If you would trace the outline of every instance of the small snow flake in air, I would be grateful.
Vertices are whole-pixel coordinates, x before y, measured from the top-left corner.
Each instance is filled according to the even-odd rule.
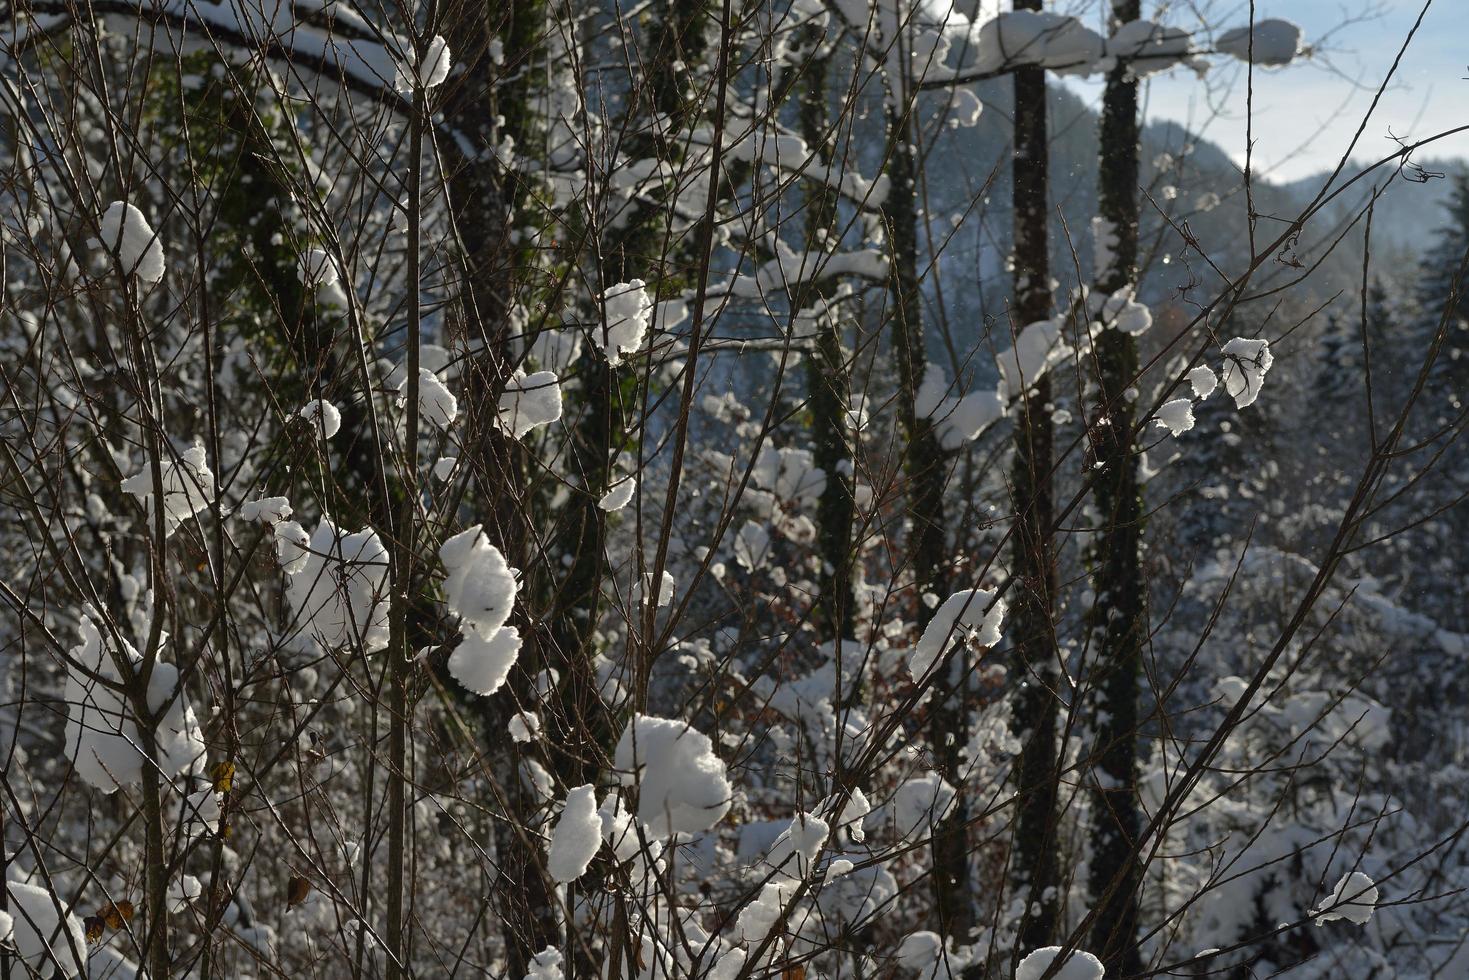
[[[110,204],[99,220],[99,246],[116,256],[124,272],[131,274],[148,283],[156,283],[162,279],[164,272],[164,255],[162,243],[141,211],[132,204],[120,201]]]
[[[1365,925],[1372,917],[1379,899],[1379,892],[1373,880],[1362,872],[1354,871],[1342,876],[1331,894],[1320,907],[1312,910],[1311,914],[1318,925],[1338,919],[1345,919],[1358,925]]]

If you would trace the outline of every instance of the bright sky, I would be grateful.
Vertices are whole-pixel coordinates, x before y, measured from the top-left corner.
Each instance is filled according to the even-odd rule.
[[[1256,72],[1254,90],[1255,167],[1274,181],[1290,181],[1336,166],[1423,7],[1423,0],[1257,0],[1256,19],[1280,16],[1302,25],[1306,42],[1322,49],[1314,58],[1283,69]],[[1362,133],[1352,157],[1362,161],[1381,159],[1396,149],[1387,133],[1413,140],[1469,123],[1469,1],[1433,0],[1392,81]],[[1233,59],[1215,57],[1208,85],[1201,85],[1192,72],[1181,69],[1151,80],[1144,107],[1149,118],[1181,122],[1243,161],[1246,147],[1245,65]],[[1448,138],[1419,152],[1418,158],[1455,156],[1469,158],[1469,132]],[[1248,23],[1248,2],[1212,4],[1220,29]],[[1067,82],[1091,100],[1100,99],[1100,79]]]

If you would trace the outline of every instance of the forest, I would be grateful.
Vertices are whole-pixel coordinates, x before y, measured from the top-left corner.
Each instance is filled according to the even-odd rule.
[[[1346,72],[1337,29],[1251,0],[23,0],[0,30],[0,979],[1001,980],[1469,978],[1469,207],[1467,71],[1444,68],[1430,97],[1461,125],[1416,129],[1391,100],[1453,17],[1452,0],[1343,4],[1342,23],[1366,23],[1382,70]],[[1322,166],[1287,180],[1260,157],[1264,89],[1295,76],[1300,142]],[[1152,107],[1166,83],[1245,135],[1183,122]]]

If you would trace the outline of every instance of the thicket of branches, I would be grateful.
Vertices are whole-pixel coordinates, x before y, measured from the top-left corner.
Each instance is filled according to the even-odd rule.
[[[4,976],[810,978],[1455,977],[1469,972],[1463,772],[1464,532],[1468,182],[1418,271],[1374,261],[1371,228],[1381,194],[1417,178],[1425,139],[1361,168],[1373,115],[1303,207],[1272,211],[1249,162],[1223,186],[1183,145],[1146,153],[1139,97],[1152,74],[1185,70],[1245,114],[1257,72],[1311,70],[1299,29],[1240,8],[1025,3],[972,16],[942,1],[753,0],[331,2],[34,0],[8,12],[0,91],[4,306],[0,331],[0,590]],[[1091,224],[1064,223],[1051,181],[1058,76],[1103,77]]]

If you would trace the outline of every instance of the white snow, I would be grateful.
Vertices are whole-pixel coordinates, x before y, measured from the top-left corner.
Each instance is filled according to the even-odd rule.
[[[523,980],[564,980],[564,974],[561,968],[563,957],[562,952],[554,947],[549,946],[540,952],[534,955]]]
[[[941,445],[948,450],[955,450],[965,443],[973,440],[1006,414],[1005,402],[997,390],[977,390],[949,404],[947,413],[942,416],[938,426]]]
[[[1258,397],[1265,376],[1273,364],[1273,356],[1265,339],[1237,338],[1226,343],[1222,349],[1224,360],[1221,374],[1225,392],[1233,398],[1237,408],[1242,409],[1253,404]]]
[[[398,68],[393,85],[398,91],[406,93],[413,91],[415,84],[424,89],[432,89],[445,81],[451,68],[451,53],[443,36],[436,35],[429,41],[421,62],[416,59],[413,52],[409,51]]]
[[[141,211],[132,204],[119,201],[110,204],[99,220],[100,247],[115,255],[124,271],[148,283],[156,283],[162,279],[164,272],[164,253],[162,243]]]
[[[69,911],[59,916],[56,907],[66,908],[66,902],[40,887],[19,881],[8,881],[7,886],[10,905],[13,910],[13,941],[19,959],[32,975],[49,976],[58,971],[67,978],[79,976],[88,953],[81,923]]]
[[[1167,70],[1179,64],[1191,61],[1192,43],[1189,33],[1179,28],[1165,26],[1146,20],[1135,20],[1119,26],[1106,43],[1107,59],[1125,60],[1130,74],[1137,79]]]
[[[853,787],[839,814],[834,818],[834,824],[837,829],[846,831],[853,841],[863,842],[865,838],[863,821],[871,811],[871,806],[864,792],[858,787]],[[835,805],[835,799],[828,801],[826,808],[829,812]]]
[[[518,711],[510,720],[507,725],[507,730],[514,742],[521,743],[526,743],[531,741],[540,734],[542,725],[539,715],[530,711]]]
[[[1048,12],[1020,10],[1003,13],[985,22],[979,28],[975,52],[978,69],[989,72],[1020,65],[1036,65],[1069,73],[1086,73],[1095,69],[1095,63],[1104,55],[1104,39],[1074,17]]]
[[[550,424],[560,419],[562,414],[562,392],[556,374],[550,371],[539,371],[529,375],[519,371],[508,381],[498,403],[498,424],[516,440],[538,427]]]
[[[674,596],[676,582],[670,571],[664,570],[661,577],[656,597],[656,608],[662,608],[668,606],[672,601]],[[644,600],[646,603],[648,594],[652,592],[652,571],[644,573]]]
[[[770,545],[770,535],[768,529],[763,525],[752,520],[745,522],[737,533],[733,546],[734,555],[737,562],[747,570],[752,572],[763,565]]]
[[[1311,914],[1318,925],[1340,919],[1345,919],[1357,925],[1365,925],[1372,917],[1379,899],[1379,892],[1373,880],[1364,873],[1355,870],[1341,877],[1331,895],[1317,909],[1313,909]]]
[[[698,833],[714,827],[730,808],[732,792],[724,763],[718,758],[708,737],[681,721],[638,714],[625,729],[616,746],[614,764],[624,785],[638,785],[638,817],[649,836],[668,837],[676,833]]]
[[[1201,400],[1206,399],[1213,393],[1218,384],[1218,378],[1214,371],[1207,366],[1202,364],[1191,369],[1187,376],[1196,397]]]
[[[271,525],[275,525],[288,518],[292,512],[292,508],[287,497],[281,496],[271,496],[258,498],[242,504],[238,512],[239,518],[246,521],[260,521]]]
[[[928,772],[923,775],[906,780],[896,789],[890,803],[898,836],[906,840],[920,835],[933,825],[943,820],[953,808],[957,795],[955,788],[935,772]]]
[[[176,914],[186,911],[192,903],[202,895],[202,883],[195,875],[183,874],[168,885],[167,898],[169,911]]]
[[[448,428],[458,415],[458,401],[436,373],[425,366],[419,368],[419,418],[428,421],[441,428]],[[408,385],[406,377],[399,391],[406,393]]]
[[[175,457],[162,459],[160,467],[163,485],[163,500],[165,516],[165,534],[170,536],[180,524],[208,508],[213,500],[213,474],[207,463],[203,445],[196,444]],[[152,465],[145,465],[141,472],[122,481],[121,489],[143,500],[146,507],[154,489]]]
[[[587,784],[570,789],[548,846],[547,869],[554,880],[560,883],[568,883],[582,876],[602,844],[602,821],[598,814],[593,785]]]
[[[777,448],[767,443],[762,449],[756,461],[752,476],[757,485],[774,493],[781,500],[810,506],[818,500],[826,486],[827,475],[823,469],[815,465],[813,454],[809,450],[789,447]]]
[[[1001,378],[1000,391],[1005,398],[1017,397],[1036,383],[1054,365],[1070,354],[1071,348],[1062,340],[1061,323],[1053,318],[1034,322],[1025,326],[1016,337],[1014,345],[1000,352],[996,359]]]
[[[145,758],[136,719],[124,696],[103,683],[119,684],[124,680],[118,659],[119,655],[130,663],[134,672],[143,669],[143,655],[124,641],[120,652],[108,648],[90,615],[83,615],[77,624],[82,643],[69,652],[76,665],[68,671],[66,686],[67,721],[64,734],[67,754],[73,759],[76,771],[87,782],[106,794],[141,780]],[[181,694],[175,697],[179,682],[178,667],[155,659],[150,671],[147,696],[150,712],[164,711],[154,734],[158,750],[153,762],[169,777],[194,767],[204,756],[205,748],[200,727],[193,711]]]
[[[1115,251],[1118,244],[1118,239],[1115,227],[1106,217],[1095,216],[1090,220],[1093,245],[1093,256],[1094,278],[1098,280],[1104,279],[1111,273],[1115,258]]]
[[[458,456],[445,456],[436,461],[433,469],[433,473],[436,478],[440,480],[448,480],[452,474],[458,461]]]
[[[996,600],[994,590],[978,588],[954,593],[939,606],[909,654],[908,669],[914,680],[923,680],[951,644],[968,642],[987,647],[993,646],[1000,641],[1002,623],[1006,608],[1003,600]]]
[[[783,832],[772,843],[765,859],[770,866],[785,875],[802,878],[809,874],[821,849],[828,837],[830,828],[826,822],[810,814],[798,813]]]
[[[629,282],[615,285],[606,290],[604,297],[606,328],[596,325],[592,328],[593,342],[601,349],[611,365],[615,366],[621,363],[623,355],[636,351],[642,346],[653,310],[653,301],[640,278]]]
[[[1051,976],[1052,980],[1102,980],[1106,971],[1100,961],[1090,953],[1078,949],[1074,951]],[[1016,967],[1015,980],[1040,980],[1063,951],[1063,947],[1053,946],[1038,949],[1028,954]]]
[[[1266,19],[1255,22],[1252,29],[1248,25],[1226,31],[1215,40],[1215,49],[1243,61],[1253,60],[1255,64],[1268,67],[1282,66],[1290,63],[1301,50],[1301,28],[1294,23],[1281,19]],[[1250,41],[1253,32],[1253,47]]]
[[[288,581],[286,596],[299,628],[328,650],[360,644],[366,653],[381,650],[388,644],[388,551],[377,534],[371,527],[346,535],[324,516],[309,540],[309,552]],[[294,564],[299,555],[292,551],[293,543],[283,549],[282,562]],[[277,526],[278,541],[290,540],[279,535],[286,522]]]
[[[304,250],[298,258],[298,277],[303,285],[314,288],[332,285],[339,281],[340,273],[335,261],[331,254],[325,250],[317,247],[311,247]]]
[[[1176,437],[1193,428],[1195,420],[1192,411],[1192,402],[1187,397],[1168,401],[1160,407],[1153,421],[1156,426],[1167,428],[1172,436]]]
[[[1136,302],[1128,291],[1124,290],[1113,294],[1103,304],[1101,316],[1103,323],[1125,334],[1136,335],[1143,333],[1151,327],[1152,321],[1151,311],[1146,305]]]
[[[613,484],[599,500],[598,505],[601,510],[609,512],[616,512],[627,506],[632,500],[637,485],[634,477],[628,476]]]
[[[312,424],[313,429],[317,429],[325,439],[331,439],[341,428],[341,414],[333,403],[320,399],[316,399],[303,405],[295,415]]]
[[[488,640],[475,630],[463,631],[460,644],[451,652],[447,662],[448,671],[464,688],[480,696],[491,696],[502,686],[518,657],[522,642],[519,632],[515,626],[501,626]]]
[[[508,619],[519,587],[515,570],[509,566],[501,552],[489,542],[480,525],[474,525],[444,541],[438,552],[448,574],[444,584],[445,602],[450,611],[461,618],[462,624],[485,640],[492,638]]]
[[[759,895],[748,903],[740,912],[735,926],[742,940],[751,947],[757,946],[764,940],[781,916],[788,889],[787,884],[771,882],[763,886]]]
[[[294,575],[301,571],[310,557],[311,539],[299,522],[284,519],[275,525],[274,532],[278,560],[286,575]]]

